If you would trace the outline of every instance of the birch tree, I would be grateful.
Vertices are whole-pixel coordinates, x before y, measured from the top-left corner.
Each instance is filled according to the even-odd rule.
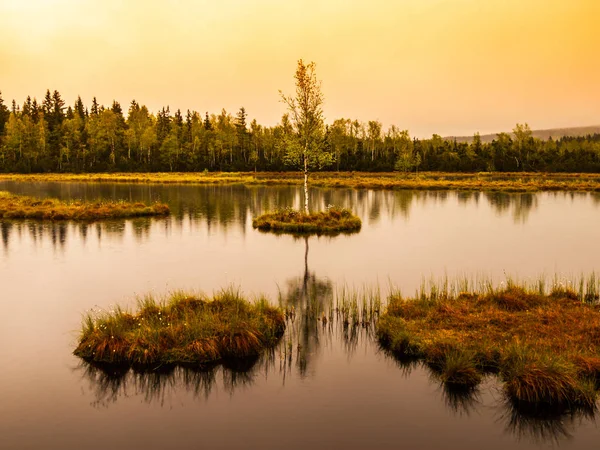
[[[321,82],[317,80],[314,61],[306,65],[301,58],[297,65],[295,76],[296,91],[295,96],[286,96],[280,91],[282,101],[288,106],[289,115],[294,131],[285,144],[284,162],[288,165],[294,166],[304,171],[304,206],[305,214],[309,213],[308,179],[310,170],[320,169],[332,163],[334,158],[331,153],[326,151],[324,147],[324,122],[322,106],[324,97],[321,91]]]

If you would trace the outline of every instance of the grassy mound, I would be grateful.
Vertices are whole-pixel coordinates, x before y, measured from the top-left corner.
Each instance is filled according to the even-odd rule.
[[[349,210],[335,207],[330,207],[326,211],[314,212],[309,214],[291,209],[287,209],[261,215],[253,220],[253,227],[263,231],[270,231],[288,233],[324,234],[349,233],[359,231],[362,225],[361,219],[354,215]]]
[[[170,213],[169,207],[165,204],[155,203],[149,206],[142,203],[114,202],[66,202],[55,199],[40,199],[32,197],[14,195],[7,192],[0,191],[0,219],[66,220],[82,220],[86,221],[108,219],[115,219],[150,216],[164,216]]]
[[[259,354],[264,348],[274,346],[282,335],[285,327],[284,316],[279,310],[269,306],[263,298],[255,304],[245,301],[236,291],[227,290],[210,299],[200,296],[192,296],[181,293],[174,294],[167,302],[159,303],[150,298],[141,301],[138,313],[132,314],[119,308],[96,317],[89,315],[84,319],[80,340],[74,354],[86,360],[101,363],[140,365],[175,364],[208,364],[226,359],[251,357]]]
[[[519,404],[594,408],[600,381],[600,306],[579,301],[576,293],[563,289],[554,290],[547,296],[513,285],[506,288],[486,293],[462,293],[456,296],[426,296],[414,299],[404,299],[398,295],[392,297],[386,313],[380,318],[377,331],[380,344],[399,358],[416,358],[424,361],[445,384],[472,387],[478,384],[485,373],[496,373],[503,383],[508,399]]]

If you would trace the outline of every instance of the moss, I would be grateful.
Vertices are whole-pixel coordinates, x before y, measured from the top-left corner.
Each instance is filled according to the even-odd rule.
[[[291,209],[287,209],[261,215],[253,220],[253,227],[263,231],[268,231],[297,234],[325,234],[350,233],[360,231],[362,224],[361,219],[352,214],[350,210],[333,207],[325,211],[315,212],[308,214]]]
[[[164,216],[170,213],[169,207],[165,204],[155,203],[149,206],[142,203],[114,202],[82,202],[78,201],[66,202],[55,199],[40,199],[32,197],[15,195],[0,191],[0,219],[54,220],[52,221],[69,220],[92,221],[96,220],[154,216]]]
[[[284,316],[280,310],[269,306],[265,300],[252,303],[242,298],[238,292],[228,290],[216,295],[213,299],[177,293],[164,303],[158,303],[149,297],[140,303],[138,312],[134,315],[119,308],[96,317],[88,315],[84,320],[80,339],[74,354],[90,362],[144,366],[183,364],[205,365],[229,359],[247,358],[258,355],[265,348],[274,346],[283,334],[285,326]]]
[[[487,374],[497,374],[504,385],[505,393],[510,400],[521,404],[526,403],[545,404],[551,406],[570,406],[591,407],[595,404],[600,370],[600,310],[598,305],[582,302],[570,291],[555,290],[549,295],[542,295],[512,284],[507,288],[486,293],[462,293],[457,296],[438,295],[430,298],[406,299],[399,296],[392,297],[388,308],[379,321],[377,332],[381,345],[399,358],[415,357],[425,362],[443,383],[473,387]]]

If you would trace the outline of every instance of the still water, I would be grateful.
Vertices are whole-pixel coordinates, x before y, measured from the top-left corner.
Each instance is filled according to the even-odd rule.
[[[271,208],[301,205],[301,191],[295,187],[270,187],[48,183],[1,183],[0,190],[39,196],[92,199],[160,200],[170,205],[173,215],[166,219],[142,219],[91,224],[16,222],[0,222],[0,299],[3,319],[0,329],[0,449],[157,448],[359,448],[462,449],[547,448],[596,449],[600,431],[593,418],[573,416],[536,420],[524,418],[506,408],[495,380],[490,380],[471,398],[460,398],[443,391],[422,366],[402,367],[379,349],[368,328],[348,334],[341,326],[303,320],[304,308],[295,294],[305,279],[322,303],[330,302],[333,291],[340,286],[360,287],[378,284],[384,293],[391,284],[410,295],[426,277],[485,276],[501,281],[509,274],[526,280],[544,274],[577,275],[597,270],[599,250],[600,195],[579,193],[504,194],[313,189],[312,208],[325,208],[328,204],[350,207],[364,220],[360,234],[303,239],[261,233],[252,229],[251,217]],[[158,295],[181,289],[210,292],[234,284],[250,295],[261,293],[297,306],[299,313],[289,332],[295,341],[290,359],[283,345],[246,367],[219,367],[207,372],[179,370],[158,374],[108,373],[83,365],[72,355],[82,315],[91,308],[109,309],[116,304],[135,306],[135,296],[152,292]]]

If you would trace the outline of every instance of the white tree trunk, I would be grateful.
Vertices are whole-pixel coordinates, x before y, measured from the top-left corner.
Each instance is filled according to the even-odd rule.
[[[308,182],[308,168],[306,155],[305,154],[304,161],[304,195],[305,203],[304,205],[306,214],[309,214],[309,203]]]

